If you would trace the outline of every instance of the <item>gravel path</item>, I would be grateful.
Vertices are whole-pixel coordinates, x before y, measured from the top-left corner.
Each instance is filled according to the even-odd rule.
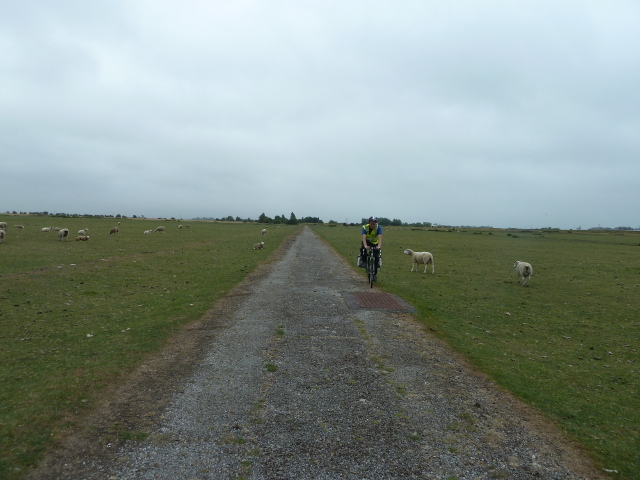
[[[552,425],[470,369],[452,351],[423,330],[408,313],[360,307],[353,299],[353,292],[371,292],[366,282],[306,226],[278,261],[259,277],[247,282],[226,307],[212,312],[209,324],[191,333],[207,339],[193,365],[180,369],[188,375],[157,376],[167,396],[147,399],[147,437],[140,441],[101,443],[78,458],[80,446],[45,462],[33,478],[45,478],[43,471],[51,472],[52,478],[149,479],[403,479],[601,479],[585,455],[561,437]],[[138,396],[147,389],[137,384]],[[148,392],[159,391],[149,383]],[[127,399],[137,394],[129,389]],[[126,408],[126,398],[118,408]]]

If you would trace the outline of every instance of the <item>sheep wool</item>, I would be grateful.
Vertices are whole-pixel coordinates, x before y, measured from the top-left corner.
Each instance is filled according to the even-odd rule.
[[[432,275],[435,271],[433,255],[429,252],[416,252],[410,249],[406,249],[403,253],[412,256],[412,267],[411,272],[415,271],[418,272],[418,265],[424,264],[425,266],[423,273],[426,273],[428,264],[431,264],[432,268]]]
[[[532,267],[530,263],[519,261],[515,261],[514,266],[517,275],[522,286],[528,286],[530,277],[533,275],[533,271]]]

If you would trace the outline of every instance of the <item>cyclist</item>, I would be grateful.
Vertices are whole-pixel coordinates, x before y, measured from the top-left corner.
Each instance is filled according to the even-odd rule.
[[[377,224],[377,217],[368,217],[368,224],[362,225],[362,240],[360,252],[360,260],[362,266],[366,265],[366,260],[367,250],[371,249],[376,260],[375,265],[375,271],[373,280],[377,282],[377,270],[381,263],[380,258],[382,242],[382,227]]]

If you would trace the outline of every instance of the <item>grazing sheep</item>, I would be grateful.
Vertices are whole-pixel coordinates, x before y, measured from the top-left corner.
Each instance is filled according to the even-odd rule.
[[[117,234],[119,231],[118,227],[114,227],[112,228],[111,229],[109,234],[111,235],[112,234]]]
[[[260,242],[253,245],[253,249],[259,250],[264,248],[264,242]]]
[[[79,236],[80,235],[87,235],[88,229],[89,228],[85,228],[78,231]]]
[[[164,226],[160,226],[155,229],[155,232],[160,232],[164,233],[165,232],[165,228]]]
[[[89,240],[89,236],[87,235],[80,235],[82,236],[77,236],[75,240],[78,241],[87,241]]]
[[[118,227],[121,223],[122,222],[117,222]]]
[[[429,252],[415,252],[410,249],[406,249],[403,253],[411,256],[413,261],[411,270],[413,273],[414,267],[417,273],[419,264],[424,264],[425,266],[423,273],[426,273],[428,264],[432,264],[432,275],[435,269],[433,255]]]
[[[5,230],[1,229],[0,230],[0,243],[2,243],[2,241],[5,236]]]
[[[144,234],[150,234],[154,232],[151,230],[146,230],[145,229]]]
[[[185,228],[190,228],[190,225],[189,224],[185,224],[184,227]]]
[[[6,229],[7,227],[7,222],[0,222],[0,229]]]
[[[60,229],[60,230],[58,233],[60,241],[63,241],[64,237],[65,239],[66,237],[68,242],[69,230],[65,228],[64,229]]]
[[[529,263],[520,261],[515,261],[514,266],[518,277],[520,282],[521,282],[522,286],[528,286],[529,280],[533,273],[532,267]]]
[[[181,229],[183,228],[183,225],[180,224],[179,226],[178,224],[178,228]]]
[[[262,236],[266,236],[267,232],[267,229],[265,228],[261,230],[261,234]]]
[[[22,225],[15,225],[14,228],[23,229],[24,229],[24,226]]]

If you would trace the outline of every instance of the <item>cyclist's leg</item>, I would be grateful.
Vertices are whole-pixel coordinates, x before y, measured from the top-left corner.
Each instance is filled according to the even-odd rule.
[[[361,265],[364,267],[366,267],[366,261],[367,257],[366,252],[367,252],[362,242],[361,241],[360,253],[360,257]]]

